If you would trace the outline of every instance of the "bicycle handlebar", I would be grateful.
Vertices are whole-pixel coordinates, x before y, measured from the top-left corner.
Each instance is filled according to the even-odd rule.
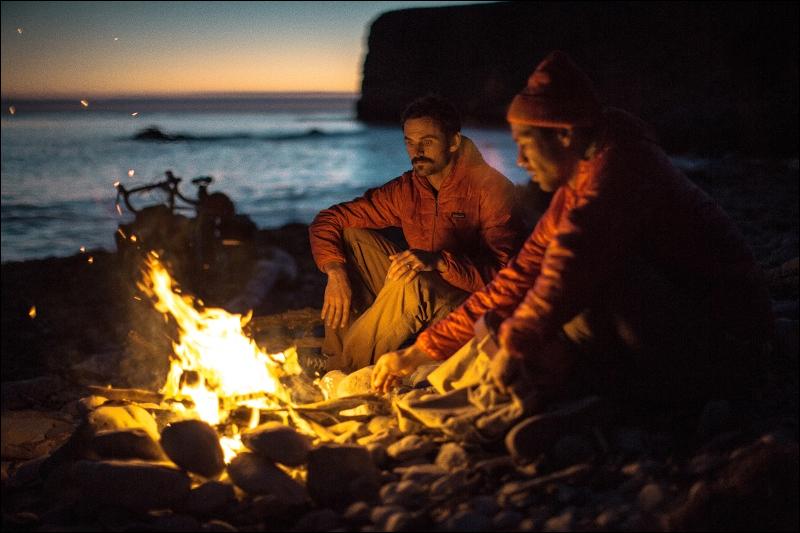
[[[186,197],[177,189],[182,178],[174,176],[171,170],[165,171],[166,180],[160,182],[148,184],[128,189],[118,181],[115,185],[118,192],[116,202],[118,205],[120,194],[126,206],[132,213],[139,213],[141,209],[137,209],[130,203],[130,195],[147,191],[159,189],[165,191],[168,195],[168,202],[171,213],[175,211],[175,197],[190,205],[195,207],[199,205],[200,200],[193,200]],[[204,190],[214,179],[210,176],[201,176],[192,180],[192,183],[198,186],[201,191],[198,196],[203,196]]]

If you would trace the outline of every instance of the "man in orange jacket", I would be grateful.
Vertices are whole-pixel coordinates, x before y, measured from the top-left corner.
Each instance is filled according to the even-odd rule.
[[[320,212],[309,227],[311,247],[316,264],[328,277],[322,312],[327,330],[322,350],[328,357],[325,370],[339,369],[354,370],[373,364],[376,356],[397,349],[410,338],[457,307],[471,293],[483,287],[509,260],[519,242],[519,228],[514,215],[514,188],[510,181],[486,163],[474,144],[460,133],[460,119],[454,107],[441,97],[429,96],[413,102],[403,114],[402,121],[406,148],[414,169],[354,200],[333,206]],[[400,227],[409,246],[406,251],[374,230],[391,227]]]
[[[413,346],[380,357],[372,374],[373,388],[386,391],[422,364],[447,359],[474,337],[492,341],[480,344],[491,359],[488,374],[500,390],[527,399],[526,405],[542,405],[575,393],[602,393],[671,404],[742,392],[771,336],[773,320],[768,293],[755,259],[737,228],[719,206],[672,165],[643,122],[622,111],[602,107],[590,81],[563,52],[553,52],[536,68],[525,89],[512,100],[507,116],[518,150],[518,162],[544,190],[556,191],[550,205],[517,256],[487,285],[473,294],[457,310],[421,334]]]

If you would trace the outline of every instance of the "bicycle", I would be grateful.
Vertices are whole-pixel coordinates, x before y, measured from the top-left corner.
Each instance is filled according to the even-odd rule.
[[[116,207],[121,214],[120,199],[135,218],[131,224],[120,224],[116,234],[117,248],[125,262],[135,268],[133,274],[137,275],[141,257],[147,250],[157,250],[171,266],[174,276],[187,289],[207,302],[220,302],[237,288],[236,273],[251,266],[256,254],[256,226],[246,215],[235,215],[234,204],[227,195],[219,192],[209,193],[208,189],[213,180],[213,176],[200,176],[190,180],[197,188],[196,200],[185,195],[178,189],[182,180],[167,169],[164,180],[127,189],[121,182],[114,183],[117,190]],[[143,206],[134,198],[153,191],[164,193],[163,202]],[[181,212],[194,211],[195,217],[190,219]]]

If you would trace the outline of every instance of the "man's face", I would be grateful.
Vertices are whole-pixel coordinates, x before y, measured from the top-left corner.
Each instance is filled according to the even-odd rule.
[[[447,139],[437,122],[427,117],[407,119],[403,126],[404,136],[406,149],[411,160],[415,173],[420,176],[426,177],[440,173],[451,161],[458,146],[452,143],[453,139]]]
[[[529,173],[533,182],[537,183],[542,190],[548,192],[554,191],[567,182],[570,178],[571,166],[568,162],[566,156],[568,155],[565,149],[558,141],[555,135],[544,135],[540,129],[512,123],[511,128],[512,137],[518,147],[518,155],[517,164]]]

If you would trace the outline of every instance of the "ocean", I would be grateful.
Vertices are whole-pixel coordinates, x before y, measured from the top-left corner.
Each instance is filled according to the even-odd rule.
[[[131,221],[132,215],[123,207],[117,210],[115,181],[131,188],[163,179],[166,169],[183,178],[180,191],[191,196],[197,192],[190,179],[206,174],[214,178],[208,192],[225,192],[235,203],[237,212],[249,215],[259,228],[278,227],[291,222],[309,223],[322,208],[360,196],[366,189],[383,184],[410,168],[400,127],[364,125],[355,119],[355,96],[272,98],[203,102],[182,100],[122,101],[106,104],[68,102],[32,111],[18,104],[13,115],[4,108],[2,120],[2,262],[73,255],[82,248],[114,250],[114,234],[119,223]],[[516,165],[516,149],[506,129],[466,128],[462,132],[475,141],[487,161],[516,183],[525,183],[528,178]],[[135,140],[137,133],[151,127],[182,139],[168,142]],[[141,197],[145,205],[161,198]]]

